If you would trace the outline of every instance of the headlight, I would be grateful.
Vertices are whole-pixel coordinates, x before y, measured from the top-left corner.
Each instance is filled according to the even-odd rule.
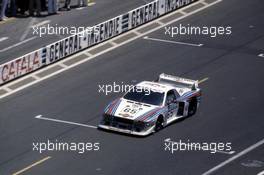
[[[137,132],[139,132],[147,128],[148,127],[148,123],[146,123],[141,121],[137,121],[134,123],[134,127]]]

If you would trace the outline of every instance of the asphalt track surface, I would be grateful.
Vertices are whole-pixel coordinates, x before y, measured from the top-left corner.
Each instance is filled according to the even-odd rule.
[[[148,0],[121,0],[123,1],[117,0],[96,0],[96,5],[91,6],[83,8],[77,8],[77,0],[71,1],[72,9],[71,11],[59,11],[58,15],[47,16],[46,12],[42,12],[43,16],[41,17],[30,17],[22,18],[22,17],[12,20],[8,21],[5,23],[0,23],[0,38],[4,37],[8,37],[8,39],[0,42],[0,52],[1,56],[0,60],[0,64],[11,60],[31,52],[51,43],[55,42],[69,35],[70,34],[50,35],[44,35],[40,37],[34,33],[32,26],[38,24],[45,22],[42,26],[47,26],[48,24],[53,27],[58,26],[69,27],[91,27],[95,25],[119,15],[143,5],[150,1]]]
[[[173,38],[164,35],[164,29],[152,33],[148,37],[193,43],[202,43],[203,47],[198,47],[139,39],[107,53],[81,65],[10,96],[0,100],[0,174],[10,174],[18,171],[48,156],[52,156],[48,160],[27,170],[24,174],[36,174],[40,175],[53,174],[113,174],[117,175],[154,174],[186,174],[195,175],[204,173],[260,141],[264,138],[263,100],[264,96],[263,88],[264,58],[257,56],[264,50],[264,20],[264,3],[259,0],[249,1],[227,0],[171,25],[176,27],[179,23],[199,26],[226,25],[233,26],[232,35],[213,38],[205,36],[184,36]],[[195,116],[175,123],[159,132],[148,137],[140,138],[103,131],[91,128],[35,119],[34,117],[41,114],[45,117],[81,123],[95,126],[99,123],[102,112],[107,103],[117,98],[121,94],[111,94],[107,96],[98,92],[98,85],[120,82],[129,83],[144,80],[152,80],[162,72],[200,80],[206,78],[210,78],[200,85],[203,91],[202,103],[199,110]],[[264,170],[264,144],[260,145],[216,170],[211,174],[231,174],[248,175],[257,174]],[[219,153],[212,154],[208,152],[198,151],[185,151],[172,154],[164,150],[164,141],[167,137],[175,141],[210,142],[232,142],[232,150],[236,152],[231,155]],[[45,142],[49,139],[65,142],[100,142],[100,151],[81,154],[69,152],[45,152],[41,154],[32,151],[32,142]]]

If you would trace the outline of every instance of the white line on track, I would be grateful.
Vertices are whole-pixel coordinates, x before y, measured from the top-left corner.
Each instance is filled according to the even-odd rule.
[[[148,3],[150,3],[150,1],[148,0],[142,0],[143,2],[147,4]]]
[[[264,170],[260,172],[256,175],[264,175]]]
[[[38,78],[37,80],[22,86],[5,94],[0,96],[0,100],[1,99],[15,93],[33,85],[45,80],[51,77],[61,73],[77,66],[97,57],[98,56],[106,53],[117,48],[142,37],[153,32],[161,29],[168,25],[176,22],[192,15],[212,6],[216,5],[216,4],[221,2],[223,0],[216,0],[216,1],[193,11],[187,14],[163,24],[158,27],[151,29],[145,33],[139,34],[135,37],[131,38],[120,44],[114,46],[94,55],[90,55],[88,52],[92,49],[99,47],[108,42],[104,42],[97,45],[99,46],[92,47],[85,50],[67,58],[62,61],[65,61],[70,60],[82,54],[84,54],[88,53],[89,54],[87,58],[80,61],[71,65],[66,68],[60,70],[50,74],[49,75],[42,78]],[[47,69],[51,68],[52,66],[48,66],[48,67],[41,69],[32,74],[30,74],[21,78],[17,81],[14,81],[3,86],[9,86],[23,80],[30,76],[46,70]],[[118,36],[111,39],[108,41],[112,41],[119,38],[124,36],[127,34],[131,33],[135,33],[135,31],[140,29],[145,26],[143,24],[143,26],[132,30],[129,32],[123,35]],[[169,17],[169,16],[179,12],[180,11],[175,11],[169,15],[165,15],[165,16],[148,23],[150,25],[165,18]],[[199,0],[197,3],[193,3],[192,5],[186,7],[190,7],[200,2]],[[61,63],[57,62],[53,66],[55,66]]]
[[[50,20],[45,20],[41,22],[33,25],[30,27],[37,27],[47,24],[51,22]]]
[[[231,155],[235,153],[235,151],[228,151],[230,152],[218,150],[214,150],[212,151],[217,151],[215,152],[226,154]]]
[[[30,165],[23,169],[12,174],[13,175],[18,175],[22,174],[26,171],[27,171],[32,168],[40,164],[41,164],[51,158],[51,156],[48,156]]]
[[[36,36],[29,38],[16,44],[12,45],[1,50],[0,51],[0,52],[4,52],[18,46],[30,41],[36,38]]]
[[[20,36],[20,41],[21,41],[25,40],[29,33],[31,29],[31,27],[36,21],[37,23],[37,19],[35,18],[31,18],[31,19],[28,26],[21,37]]]
[[[88,2],[87,6],[92,6],[96,4],[96,2]]]
[[[95,126],[85,124],[73,122],[62,120],[50,118],[43,117],[42,115],[39,115],[34,118],[44,120],[51,121],[61,123],[69,124],[74,125],[86,127],[96,129],[98,128]]]
[[[0,40],[0,42],[4,41],[8,39],[8,37],[1,37]]]
[[[7,87],[3,87],[2,89],[6,90],[8,92],[13,91]]]
[[[263,144],[264,144],[264,139],[261,140],[253,145],[240,152],[232,157],[223,162],[207,171],[201,175],[209,175],[213,173],[226,165],[237,159],[246,154],[255,149]]]
[[[155,22],[161,25],[162,25],[166,24],[158,20]]]
[[[204,45],[202,44],[198,44],[190,43],[180,42],[168,40],[161,39],[148,37],[149,36],[146,36],[142,39],[156,41],[170,43],[184,45],[192,46],[196,47],[200,47]]]
[[[262,57],[264,58],[264,54],[262,53],[257,56]]]
[[[39,27],[46,24],[50,23],[50,20],[45,20],[36,24],[33,24],[37,22],[36,18],[32,18],[32,19],[29,24],[23,35],[21,36],[20,41],[26,40],[25,39],[28,35],[31,30],[32,29],[36,27],[38,28]]]
[[[77,10],[81,10],[87,7],[79,7],[75,9]]]

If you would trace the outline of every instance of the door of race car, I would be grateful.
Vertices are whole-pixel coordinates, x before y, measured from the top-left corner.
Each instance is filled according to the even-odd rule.
[[[176,117],[177,113],[177,105],[176,101],[177,97],[175,91],[173,90],[171,90],[167,92],[166,99],[166,105],[168,108],[167,120],[168,120],[173,117]]]

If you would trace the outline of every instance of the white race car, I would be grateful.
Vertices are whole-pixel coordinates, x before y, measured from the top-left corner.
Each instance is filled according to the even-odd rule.
[[[144,81],[137,84],[121,98],[116,99],[107,106],[104,111],[103,117],[98,127],[102,129],[110,130],[130,134],[141,136],[145,136],[161,129],[167,125],[178,119],[185,117],[194,115],[199,105],[201,96],[201,91],[198,87],[198,81],[187,79],[165,74],[161,74],[156,82]]]

